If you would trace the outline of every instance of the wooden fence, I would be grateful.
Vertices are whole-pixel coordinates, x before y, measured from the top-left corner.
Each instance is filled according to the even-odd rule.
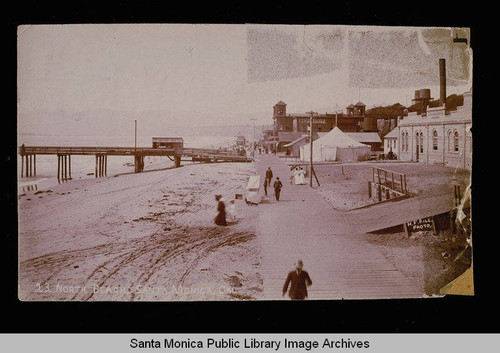
[[[406,176],[405,174],[391,171],[380,168],[373,167],[372,175],[372,179],[369,183],[369,197],[371,198],[375,190],[379,202],[385,200],[408,197],[409,195]]]

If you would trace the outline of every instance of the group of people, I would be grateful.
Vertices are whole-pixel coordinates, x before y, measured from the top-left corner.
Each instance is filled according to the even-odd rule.
[[[265,195],[268,195],[267,190],[268,186],[270,186],[273,178],[273,173],[270,167],[266,170],[266,171],[264,183],[264,189]],[[280,197],[281,190],[283,186],[282,182],[280,181],[279,177],[276,177],[276,179],[273,185],[274,191],[274,193],[276,201],[279,201]]]
[[[293,168],[290,175],[290,184],[301,185],[307,184],[305,182],[305,176],[306,172],[305,171],[302,167],[298,166],[294,168]]]

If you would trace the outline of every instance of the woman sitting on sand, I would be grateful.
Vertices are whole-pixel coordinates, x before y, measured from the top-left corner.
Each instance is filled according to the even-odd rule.
[[[225,205],[223,201],[221,200],[222,196],[220,195],[216,195],[215,198],[218,203],[217,209],[218,213],[214,220],[217,225],[227,226],[226,217]]]

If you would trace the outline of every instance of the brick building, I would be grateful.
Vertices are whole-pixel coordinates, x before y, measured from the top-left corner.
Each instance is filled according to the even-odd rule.
[[[287,114],[286,109],[287,104],[280,100],[273,108],[273,135],[278,146],[280,152],[284,145],[301,138],[305,134],[309,134],[310,115],[306,113],[297,113]],[[363,131],[362,125],[365,120],[365,106],[361,101],[354,105],[347,106],[347,113],[342,112],[334,113],[321,113],[313,115],[313,135],[329,132],[337,125],[343,132],[359,132]],[[266,139],[271,139],[269,135]]]

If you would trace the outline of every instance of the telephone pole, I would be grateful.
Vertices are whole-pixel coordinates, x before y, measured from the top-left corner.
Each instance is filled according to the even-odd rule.
[[[309,172],[309,186],[312,187],[313,164],[313,115],[317,115],[319,113],[312,111],[310,111],[306,113],[311,115],[310,116],[309,132],[310,146],[310,151]]]
[[[253,119],[249,119],[253,122],[253,142],[252,153],[252,157],[254,157],[254,154],[256,146],[255,131],[255,123],[257,119],[255,118],[251,118]]]
[[[134,127],[135,131],[134,136],[134,152],[136,152],[137,146],[137,120],[134,120]]]

